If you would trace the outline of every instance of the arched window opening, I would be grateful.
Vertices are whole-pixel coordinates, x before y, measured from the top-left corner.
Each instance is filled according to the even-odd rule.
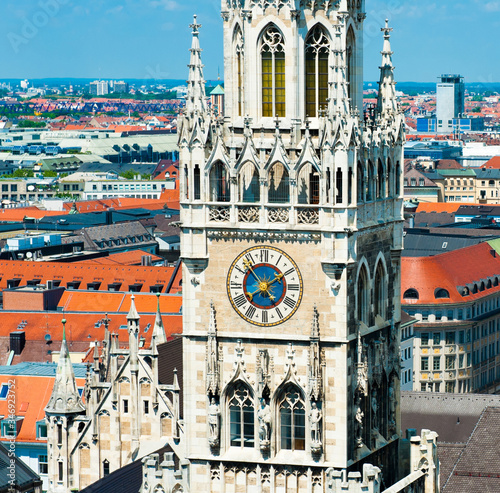
[[[369,301],[368,278],[366,269],[363,265],[359,274],[358,281],[357,290],[358,316],[358,320],[361,321],[367,325],[369,325]]]
[[[385,320],[386,316],[387,294],[387,285],[385,281],[385,272],[383,267],[381,263],[379,263],[376,273],[374,289],[374,296],[375,314],[380,316]]]
[[[364,170],[362,165],[361,162],[358,162],[357,171],[357,201],[361,203],[365,201],[365,183]]]
[[[477,284],[474,284],[472,289],[472,293],[475,294],[479,293],[478,292],[478,288]]]
[[[490,289],[492,287],[492,283],[491,279],[488,279],[486,286],[486,289]]]
[[[330,43],[325,31],[321,26],[317,25],[313,29],[308,35],[306,39],[305,48],[306,72],[305,76],[306,94],[306,115],[313,117],[318,116],[318,110],[326,109],[328,96],[328,65]]]
[[[348,96],[352,101],[355,97],[355,64],[356,42],[355,35],[352,27],[350,27],[347,34],[346,47],[346,58],[347,72],[348,92]]]
[[[201,188],[200,169],[199,165],[195,165],[194,170],[194,191],[193,196],[194,200],[200,200],[201,196]]]
[[[485,289],[485,283],[482,281],[480,285],[480,291],[484,291]]]
[[[395,193],[396,197],[399,197],[400,195],[401,190],[400,189],[401,171],[400,162],[398,161],[396,165],[395,176]]]
[[[393,196],[393,171],[390,158],[387,161],[387,185],[386,189],[388,198]]]
[[[326,202],[329,203],[330,203],[331,197],[331,173],[330,168],[327,168],[326,173]]]
[[[353,177],[353,173],[352,168],[349,168],[348,173],[347,192],[347,204],[350,205],[352,204],[352,189]]]
[[[292,450],[305,450],[305,405],[299,389],[294,384],[289,384],[284,389],[280,398],[279,404],[280,422],[281,444],[281,449]]]
[[[230,190],[229,175],[227,170],[223,163],[219,162],[212,167],[210,174],[210,200],[214,202],[230,202]]]
[[[366,201],[370,201],[374,200],[375,190],[375,170],[372,162],[368,160],[368,177],[366,185]]]
[[[298,204],[319,204],[319,190],[320,176],[318,171],[309,163],[306,163],[301,169],[298,176],[297,189],[298,187]]]
[[[254,415],[254,401],[250,390],[244,383],[237,383],[234,387],[228,398],[230,435],[230,445],[243,448],[247,448],[254,447],[255,436]]]
[[[264,117],[272,117],[276,115],[279,117],[285,117],[285,53],[283,36],[275,26],[272,25],[267,28],[262,37],[261,51],[262,83],[262,112]]]
[[[337,168],[336,177],[336,203],[339,204],[343,203],[343,175],[341,167]]]
[[[238,186],[239,190],[239,199],[241,202],[254,203],[260,201],[260,193],[259,174],[257,169],[253,163],[249,161],[243,165],[239,173],[239,182]]]
[[[435,291],[435,298],[437,299],[446,298],[450,298],[449,293],[446,289],[442,288],[437,288]]]
[[[244,47],[243,38],[241,30],[239,26],[237,26],[235,32],[234,41],[235,51],[236,75],[237,85],[236,89],[237,99],[238,116],[242,116],[244,111],[243,107],[244,93],[244,86],[243,88],[244,80]]]
[[[418,291],[412,288],[407,290],[406,290],[403,296],[404,299],[413,299],[417,300],[419,299],[419,295]]]
[[[496,287],[498,286],[499,282],[498,277],[495,277],[494,281],[493,282],[493,286]]]
[[[102,464],[103,464],[103,476],[108,476],[110,473],[110,466],[109,461],[105,459]]]
[[[269,171],[269,182],[268,203],[288,203],[290,199],[290,195],[289,176],[286,167],[282,163],[276,162]]]
[[[381,160],[379,158],[378,162],[377,177],[377,198],[380,199],[385,198],[385,174],[383,165]]]

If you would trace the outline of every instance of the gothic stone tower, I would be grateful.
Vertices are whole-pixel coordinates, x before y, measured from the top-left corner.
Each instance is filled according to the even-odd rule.
[[[184,442],[186,458],[191,461],[191,491],[234,492],[330,492],[347,471],[355,482],[366,462],[375,465],[371,480],[387,487],[398,479],[399,395],[400,254],[402,246],[401,170],[404,123],[396,102],[389,28],[385,25],[378,106],[362,111],[362,83],[364,0],[222,0],[225,64],[225,117],[215,118],[206,102],[198,23],[194,21],[186,108],[179,121],[184,318]]]

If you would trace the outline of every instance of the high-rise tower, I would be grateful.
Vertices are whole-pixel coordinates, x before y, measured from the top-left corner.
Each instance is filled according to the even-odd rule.
[[[357,472],[368,462],[383,469],[383,478],[376,469],[372,474],[387,487],[398,479],[399,395],[400,254],[402,246],[402,219],[401,174],[404,121],[396,101],[389,27],[385,25],[378,106],[364,110],[362,88],[364,1],[223,0],[225,67],[225,117],[214,118],[207,104],[199,39],[200,25],[194,21],[186,110],[179,120],[183,278],[184,404],[185,457],[191,461],[191,491],[329,492],[344,470]]]

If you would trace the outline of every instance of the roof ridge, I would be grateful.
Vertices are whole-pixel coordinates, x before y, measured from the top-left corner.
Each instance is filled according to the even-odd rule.
[[[448,483],[453,476],[455,471],[465,452],[475,432],[483,418],[489,406],[485,406],[485,407],[481,413],[479,418],[476,423],[463,449],[460,453],[445,483],[442,488],[443,493],[444,492]]]

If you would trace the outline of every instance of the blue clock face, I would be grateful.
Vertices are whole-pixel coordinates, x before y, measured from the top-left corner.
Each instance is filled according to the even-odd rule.
[[[230,302],[239,315],[247,321],[255,325],[270,326],[281,324],[290,318],[297,310],[301,301],[303,289],[301,275],[294,261],[284,252],[274,247],[258,246],[244,251],[235,259],[230,268],[227,283],[227,289]]]

